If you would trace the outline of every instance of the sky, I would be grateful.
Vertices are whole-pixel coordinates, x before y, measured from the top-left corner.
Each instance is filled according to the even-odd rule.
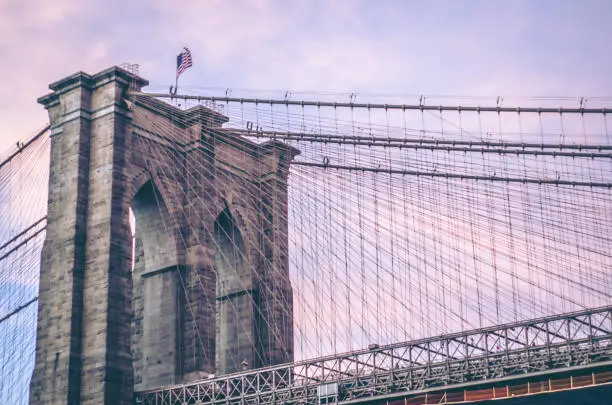
[[[187,91],[199,88],[216,88],[220,96],[228,89],[250,89],[256,93],[271,94],[265,90],[303,92],[334,92],[346,102],[350,93],[371,94],[448,95],[506,97],[566,96],[591,98],[612,96],[612,0],[497,0],[427,0],[128,0],[0,0],[0,158],[14,151],[16,141],[27,139],[46,124],[48,115],[36,99],[49,92],[48,84],[79,71],[93,74],[114,65],[133,63],[140,65],[139,74],[151,82],[150,89],[166,91],[174,81],[176,56],[185,45],[191,49],[195,65],[181,76],[181,87]]]
[[[608,96],[612,87],[610,68],[612,61],[612,2],[605,0],[570,1],[560,0],[521,1],[413,1],[223,0],[163,0],[131,1],[103,0],[0,0],[0,154],[4,155],[13,148],[17,140],[27,138],[47,122],[47,114],[35,100],[48,92],[47,84],[80,70],[92,74],[113,65],[135,63],[140,65],[140,75],[151,81],[151,89],[166,89],[174,80],[175,58],[183,46],[189,46],[195,65],[180,78],[183,86],[226,88],[323,91],[387,94],[426,94],[508,96]]]

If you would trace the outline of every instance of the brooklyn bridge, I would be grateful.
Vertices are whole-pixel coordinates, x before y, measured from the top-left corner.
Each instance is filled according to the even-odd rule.
[[[422,95],[410,100],[362,100],[357,93],[341,99],[331,95],[278,93],[269,98],[236,97],[229,90],[215,94],[146,93],[148,82],[131,69],[114,67],[95,74],[77,73],[49,85],[51,92],[37,100],[48,112],[50,122],[0,156],[0,403],[22,404],[344,404],[353,403],[426,404],[500,400],[504,403],[600,403],[612,393],[612,109],[586,100],[526,99],[522,105],[509,105],[502,99],[437,100]]]

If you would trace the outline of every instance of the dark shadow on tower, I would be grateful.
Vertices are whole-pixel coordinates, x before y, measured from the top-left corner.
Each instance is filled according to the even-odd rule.
[[[254,315],[257,311],[251,274],[242,236],[229,210],[225,209],[218,217],[214,225],[214,240],[215,248],[214,259],[217,276],[217,339],[216,349],[217,355],[217,369],[229,373],[241,370],[243,362],[245,367],[255,364],[254,359],[257,355],[255,345]]]
[[[147,181],[136,194],[133,199],[132,208],[136,221],[135,235],[136,243],[133,277],[133,306],[134,310],[132,342],[134,361],[134,380],[136,388],[145,389],[175,382],[177,371],[176,353],[179,349],[177,332],[179,309],[178,303],[179,291],[178,257],[175,236],[175,230],[164,201],[159,191],[152,181]]]

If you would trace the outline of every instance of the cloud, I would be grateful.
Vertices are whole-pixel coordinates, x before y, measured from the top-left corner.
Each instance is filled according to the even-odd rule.
[[[0,2],[0,33],[2,35],[0,44],[5,43],[15,43],[23,37],[15,35],[16,33],[20,34],[52,25],[59,25],[77,11],[79,2],[75,0],[61,0],[50,2],[39,0],[31,0],[26,2],[11,0],[4,0]]]
[[[73,22],[78,19],[83,5],[74,0],[63,0],[51,2],[38,1],[19,2],[10,0],[0,5],[0,52],[3,56],[0,69],[4,84],[0,89],[0,151],[14,145],[16,140],[28,138],[47,121],[46,113],[42,107],[36,103],[36,99],[46,93],[48,84],[77,70],[92,68],[101,58],[105,62],[100,43],[75,32]]]
[[[47,84],[81,69],[91,73],[122,62],[140,63],[142,75],[161,88],[173,82],[175,56],[180,47],[187,45],[192,49],[196,65],[182,77],[183,85],[237,88],[322,91],[333,90],[367,93],[498,95],[603,95],[612,84],[605,67],[609,65],[611,51],[606,40],[612,32],[605,18],[612,15],[612,6],[606,2],[591,2],[582,6],[569,1],[528,3],[521,1],[504,3],[503,7],[486,2],[461,3],[392,1],[376,7],[365,1],[300,1],[288,2],[261,0],[225,2],[220,0],[167,2],[163,0],[140,2],[59,0],[55,2],[2,0],[0,4],[0,71],[4,84],[0,90],[0,151],[29,135],[46,121],[46,113],[34,100],[46,92]]]
[[[142,75],[151,81],[153,87],[163,88],[174,81],[174,58],[182,46],[191,47],[195,65],[181,79],[183,88],[189,91],[204,87],[293,90],[308,90],[310,98],[323,91],[370,93],[494,95],[604,95],[612,86],[609,75],[611,26],[607,22],[612,14],[612,6],[604,1],[579,4],[570,1],[504,2],[503,6],[486,1],[476,1],[468,3],[389,1],[375,7],[371,1],[297,1],[249,0],[228,2],[220,0],[171,2],[163,0],[143,1],[59,0],[51,2],[40,0],[0,0],[0,74],[4,78],[0,91],[0,153],[31,134],[47,121],[46,111],[34,101],[46,92],[49,83],[80,70],[92,73],[122,62],[140,63]]]

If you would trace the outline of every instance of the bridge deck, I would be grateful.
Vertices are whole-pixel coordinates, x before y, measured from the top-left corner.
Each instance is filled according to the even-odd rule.
[[[138,402],[146,405],[239,403],[250,404],[271,404],[280,402],[288,404],[319,404],[328,400],[339,401],[370,401],[400,394],[424,392],[428,390],[439,391],[470,385],[501,383],[509,379],[521,379],[600,367],[612,367],[612,306],[600,308],[482,329],[401,343],[274,367],[227,375],[218,378],[140,392],[136,396]]]

